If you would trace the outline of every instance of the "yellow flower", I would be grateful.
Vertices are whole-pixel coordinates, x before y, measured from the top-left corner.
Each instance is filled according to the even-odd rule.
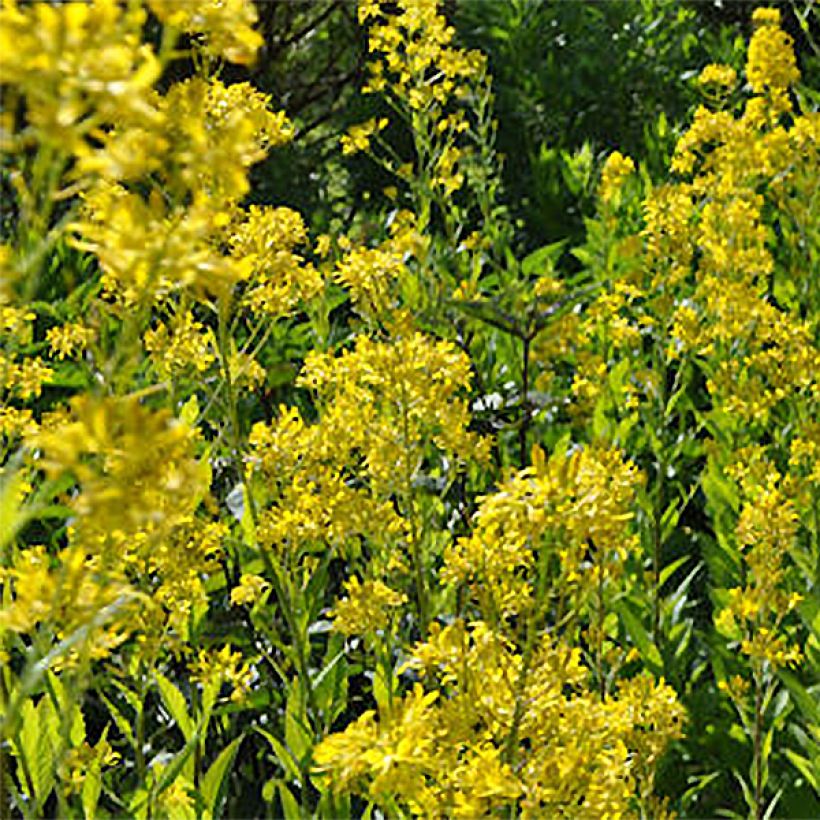
[[[196,659],[189,664],[190,679],[204,687],[213,686],[218,688],[227,683],[232,689],[230,699],[235,702],[239,702],[245,698],[256,676],[254,669],[250,663],[245,662],[240,652],[232,652],[231,645],[227,644],[220,649],[208,650],[200,650]]]
[[[625,182],[635,171],[635,166],[632,159],[616,151],[609,155],[603,167],[599,193],[602,200],[606,203],[613,201]]]
[[[344,587],[347,596],[338,602],[332,611],[333,628],[346,635],[355,635],[374,634],[385,629],[392,617],[392,612],[408,600],[405,595],[394,591],[378,580],[367,580],[362,585],[355,576],[345,582]]]
[[[72,356],[77,352],[83,352],[95,336],[95,331],[91,328],[85,326],[81,323],[74,323],[52,328],[47,332],[47,339],[54,354],[61,359]]]
[[[257,12],[252,0],[147,0],[149,8],[163,22],[181,31],[200,36],[204,41],[202,47],[206,54],[223,57],[228,61],[243,64],[253,63],[258,50],[264,43],[262,36],[252,28],[257,21]]]
[[[749,45],[746,74],[753,91],[758,94],[783,92],[799,80],[799,72],[793,50],[793,42],[791,37],[779,27],[780,15],[779,10],[762,8],[755,11],[753,19],[757,27]]]
[[[370,146],[370,141],[373,136],[386,128],[390,124],[387,118],[373,118],[365,122],[350,127],[347,134],[342,136],[341,141],[343,155],[350,155],[368,150]]]
[[[252,574],[242,574],[239,585],[231,590],[230,599],[231,605],[235,606],[246,605],[251,605],[255,604],[269,587],[268,582],[258,575]]]
[[[730,89],[736,84],[737,78],[737,72],[730,66],[719,64],[710,64],[703,69],[698,77],[698,83],[702,86],[714,86],[723,89]]]

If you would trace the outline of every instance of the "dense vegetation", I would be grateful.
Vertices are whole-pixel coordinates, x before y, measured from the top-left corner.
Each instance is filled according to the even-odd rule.
[[[621,817],[808,817],[820,815],[820,279],[818,50],[811,2],[755,9],[638,0],[620,3],[366,1],[258,4],[245,0],[98,0],[57,4],[5,0],[0,11],[0,185],[0,817]]]

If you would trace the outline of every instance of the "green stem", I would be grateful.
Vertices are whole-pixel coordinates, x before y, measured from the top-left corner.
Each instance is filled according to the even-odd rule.
[[[599,681],[599,691],[602,702],[606,695],[606,681],[604,671],[603,653],[604,631],[605,608],[604,603],[604,588],[603,561],[601,560],[597,566],[598,574],[597,595],[598,599],[596,635],[596,664]]]
[[[762,820],[764,813],[764,803],[762,769],[763,711],[762,705],[763,699],[763,692],[762,673],[759,662],[755,662],[754,669],[755,704],[753,744],[754,790],[754,812],[755,820]]]
[[[529,365],[531,336],[527,335],[522,338],[522,380],[521,413],[519,429],[519,464],[522,469],[527,466],[528,458],[528,432],[530,423],[529,392]]]

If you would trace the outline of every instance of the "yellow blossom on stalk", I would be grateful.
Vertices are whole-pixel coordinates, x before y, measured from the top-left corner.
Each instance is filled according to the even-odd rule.
[[[189,664],[189,668],[191,681],[199,684],[204,687],[214,686],[218,688],[227,683],[231,688],[230,700],[234,702],[240,702],[245,699],[256,676],[255,671],[250,663],[244,660],[242,654],[237,651],[232,651],[230,644],[226,644],[219,650],[200,650],[196,659]]]
[[[153,364],[160,378],[167,378],[187,372],[201,373],[207,370],[215,360],[214,351],[216,344],[212,331],[204,327],[202,323],[195,320],[193,314],[189,311],[174,317],[169,324],[162,323],[145,333],[144,340],[145,349],[149,352]]]
[[[399,280],[405,271],[403,253],[393,247],[393,243],[388,241],[383,246],[371,249],[354,247],[337,262],[335,273],[336,280],[350,290],[354,306],[363,316],[374,317],[383,316],[390,308],[395,306],[395,299],[391,297],[391,285]]]
[[[233,351],[228,358],[228,367],[233,384],[239,387],[254,388],[264,383],[267,374],[264,368],[252,355],[241,351]]]
[[[672,342],[666,353],[669,359],[679,358],[685,352],[698,351],[703,334],[701,320],[695,308],[688,304],[681,304],[676,309],[673,315],[673,321],[669,336]]]
[[[132,617],[137,605],[136,591],[130,586],[121,570],[110,566],[81,547],[71,546],[60,551],[54,558],[41,546],[32,546],[17,552],[9,568],[0,570],[0,580],[5,590],[5,598],[0,607],[0,642],[5,631],[29,636],[42,626],[47,626],[50,634],[66,637],[95,626],[74,651],[81,647],[93,657],[104,657],[126,640],[133,629]]]
[[[643,204],[645,227],[642,233],[648,262],[653,269],[652,289],[669,288],[688,274],[695,247],[689,226],[694,214],[693,198],[690,188],[685,185],[663,185],[650,192]]]
[[[374,118],[360,124],[351,126],[348,130],[347,134],[342,136],[341,140],[342,152],[345,155],[350,155],[368,150],[370,146],[370,141],[374,135],[385,129],[389,124],[389,120],[383,117],[378,119]]]
[[[718,88],[727,90],[732,88],[736,84],[737,78],[737,72],[730,66],[719,64],[710,64],[703,69],[698,77],[698,83],[702,86],[713,86]]]
[[[212,214],[209,208],[193,206],[180,212],[168,211],[158,190],[146,201],[141,196],[115,184],[98,186],[84,197],[84,207],[73,227],[77,237],[72,242],[78,249],[90,251],[97,256],[104,274],[103,280],[108,290],[130,303],[146,297],[153,299],[188,285],[216,292],[242,278],[244,269],[240,261],[222,255],[213,244]]]
[[[113,749],[107,738],[108,731],[106,728],[95,746],[91,746],[87,741],[80,746],[68,750],[61,764],[62,773],[61,777],[66,783],[66,792],[70,794],[75,792],[81,793],[89,771],[95,768],[109,767],[114,766],[121,762],[121,755]]]
[[[820,487],[820,421],[805,425],[798,436],[793,439],[790,448],[789,466],[806,475],[806,482]]]
[[[262,36],[254,29],[258,16],[254,3],[250,0],[147,0],[149,8],[162,22],[176,29],[203,38],[202,48],[205,54],[241,64],[249,64],[255,60],[257,52],[264,43]]]
[[[352,452],[352,443],[343,436],[328,432],[321,423],[306,425],[297,410],[282,407],[277,419],[270,425],[257,423],[251,431],[248,461],[264,475],[269,487],[269,506],[261,512],[256,533],[260,543],[275,550],[297,555],[302,548],[319,543],[325,543],[345,554],[364,536],[375,547],[400,541],[405,536],[406,524],[399,516],[392,501],[374,497],[368,488],[351,486],[344,474],[345,469],[357,463]]]
[[[450,196],[462,187],[464,180],[464,174],[457,170],[459,162],[464,155],[464,151],[452,145],[447,145],[442,151],[435,165],[435,174],[432,180],[433,186],[440,186],[446,196]]]
[[[206,606],[207,598],[204,582],[207,576],[219,570],[218,558],[222,551],[223,540],[228,536],[228,528],[223,522],[213,521],[189,513],[175,522],[172,529],[166,524],[146,526],[130,538],[120,531],[105,538],[102,548],[119,553],[133,584],[151,595],[152,602],[158,605],[165,616],[163,624],[165,638],[171,640],[171,630],[184,640],[188,633],[188,620],[194,608]]]
[[[787,89],[799,80],[800,74],[796,64],[792,38],[780,28],[780,11],[773,8],[759,8],[753,14],[753,22],[756,28],[749,45],[746,74],[753,91],[758,94],[784,95]],[[785,106],[791,107],[784,99]]]
[[[232,256],[242,261],[246,268],[246,283],[242,301],[255,314],[278,318],[289,315],[299,303],[310,299],[321,290],[323,283],[321,275],[294,250],[307,242],[307,230],[301,215],[288,208],[263,208],[251,206],[244,219],[231,230],[229,241]]]
[[[49,382],[54,374],[54,370],[38,359],[30,358],[21,359],[9,358],[0,349],[0,387],[4,388],[24,401],[41,395],[43,386]]]
[[[178,775],[167,788],[160,793],[157,800],[158,805],[164,816],[176,818],[180,820],[194,820],[196,816],[194,793],[194,786],[188,782],[184,775]],[[155,777],[160,778],[166,767],[160,766],[155,766]]]
[[[730,589],[727,606],[715,616],[718,628],[728,635],[741,633],[741,653],[759,661],[765,661],[774,666],[782,666],[799,663],[801,656],[799,648],[788,643],[788,638],[781,625],[784,618],[799,602],[802,596],[789,593],[787,589],[785,557],[794,543],[798,527],[798,515],[793,501],[785,495],[782,478],[775,469],[761,460],[757,470],[747,471],[741,479],[741,487],[745,501],[737,523],[736,537],[743,556],[746,585]]]
[[[40,139],[58,144],[66,152],[82,152],[92,128],[102,123],[157,125],[162,119],[151,90],[161,71],[160,63],[149,45],[142,42],[142,32],[146,19],[145,10],[137,3],[124,4],[111,0],[62,4],[36,3],[19,6],[15,0],[7,0],[0,11],[0,83],[12,87],[12,93],[26,99],[26,120]]]
[[[20,409],[10,406],[0,406],[0,437],[5,437],[8,441],[23,436],[34,435],[39,428],[30,409]]]
[[[524,612],[531,604],[532,586],[526,574],[535,568],[537,551],[546,547],[556,553],[561,567],[553,582],[566,595],[593,582],[596,567],[610,576],[617,576],[628,554],[637,549],[637,541],[629,533],[634,495],[643,480],[638,470],[615,450],[591,448],[565,456],[556,454],[548,461],[538,454],[535,465],[520,472],[503,484],[497,493],[483,499],[476,516],[476,524],[472,534],[459,540],[446,551],[442,579],[447,584],[468,583],[488,620]]]
[[[3,340],[6,344],[13,339],[18,344],[24,345],[30,343],[32,334],[31,325],[37,319],[35,312],[20,307],[4,306],[0,308],[0,330]]]
[[[78,180],[82,186],[95,176],[107,181],[132,181],[160,171],[168,158],[167,151],[171,145],[160,129],[166,128],[164,123],[152,129],[142,125],[114,127],[103,133],[95,133],[95,144],[82,144],[77,147],[77,162],[70,174],[70,178]]]
[[[346,635],[357,635],[372,634],[386,629],[392,616],[391,610],[395,610],[407,601],[406,596],[391,589],[379,580],[367,580],[362,584],[355,576],[344,583],[346,597],[337,602],[331,613],[334,629]]]
[[[239,585],[232,590],[230,596],[230,601],[232,606],[248,605],[252,605],[261,598],[264,593],[269,587],[268,581],[258,575],[245,573],[241,575]]]
[[[80,322],[75,322],[49,329],[46,338],[54,355],[61,359],[72,356],[79,352],[83,352],[94,339],[96,334],[93,329],[84,325]]]
[[[603,168],[600,187],[600,198],[607,203],[613,201],[616,195],[621,189],[626,181],[635,171],[635,166],[632,159],[616,151],[608,156]]]
[[[431,446],[460,461],[486,458],[488,443],[469,430],[470,416],[465,399],[459,395],[470,384],[470,370],[468,358],[447,341],[435,341],[418,332],[384,342],[376,342],[362,335],[357,338],[355,348],[338,356],[312,351],[307,358],[298,384],[315,390],[323,407],[322,427],[330,437],[346,441],[349,448],[363,454],[368,472],[378,492],[394,491],[406,494],[425,454]]]
[[[195,200],[215,198],[219,201],[236,201],[246,194],[249,188],[246,169],[266,156],[270,149],[288,142],[292,136],[292,126],[283,112],[270,111],[270,96],[260,92],[248,83],[239,83],[227,86],[217,79],[193,78],[173,85],[162,101],[163,109],[171,116],[167,132],[180,181],[193,193]],[[168,182],[173,191],[175,181],[173,177]]]
[[[252,464],[258,465],[271,479],[284,483],[290,481],[303,464],[303,459],[310,458],[315,452],[313,444],[318,442],[319,428],[314,426],[307,425],[298,409],[281,406],[275,421],[269,425],[259,422],[254,425],[249,435],[250,455],[247,460]]]
[[[89,536],[112,536],[119,532],[135,532],[150,524],[155,536],[185,519],[207,492],[207,466],[194,459],[192,452],[195,434],[189,427],[174,420],[167,411],[151,412],[132,397],[101,399],[84,394],[73,399],[69,421],[36,435],[30,444],[38,450],[40,467],[52,478],[66,473],[72,475],[80,486],[80,492],[71,503],[78,516],[77,528]]]
[[[428,639],[416,645],[406,666],[420,671],[425,681],[377,716],[369,711],[343,731],[324,738],[313,754],[319,774],[328,776],[332,790],[357,793],[386,806],[393,799],[419,817],[475,817],[518,806],[524,817],[543,816],[544,811],[572,812],[582,808],[585,814],[625,813],[635,791],[635,781],[652,765],[668,742],[680,734],[682,711],[669,687],[642,678],[624,687],[622,694],[602,700],[585,690],[586,672],[580,662],[580,651],[543,638],[535,652],[523,690],[519,688],[522,659],[512,644],[482,622],[467,624],[457,620],[446,628],[434,623]]]
[[[297,555],[300,549],[318,543],[324,543],[346,554],[365,536],[373,547],[396,542],[405,536],[406,524],[398,515],[390,502],[377,499],[368,490],[348,486],[341,473],[342,466],[317,465],[307,459],[296,475],[287,484],[283,476],[274,476],[281,489],[271,499],[271,507],[262,512],[257,529],[257,536],[261,544],[278,551],[283,549]]]

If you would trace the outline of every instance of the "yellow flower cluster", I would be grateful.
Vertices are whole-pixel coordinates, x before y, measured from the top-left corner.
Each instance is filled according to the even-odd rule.
[[[172,418],[167,411],[153,412],[142,407],[136,398],[100,399],[85,395],[73,399],[71,416],[65,423],[37,435],[32,443],[40,454],[38,464],[52,478],[68,473],[78,482],[81,491],[71,503],[78,516],[76,525],[78,532],[103,538],[118,533],[134,534],[146,528],[158,534],[165,527],[173,527],[188,516],[207,492],[209,478],[207,466],[193,458],[194,431]]]
[[[386,545],[401,538],[404,532],[404,523],[390,502],[375,497],[367,489],[353,486],[345,479],[345,468],[354,464],[346,437],[328,429],[321,422],[307,426],[296,409],[281,408],[279,417],[272,425],[256,424],[251,432],[249,461],[259,467],[267,482],[264,508],[259,517],[257,536],[262,545],[296,555],[305,547],[324,542],[346,554],[364,537],[374,546]]]
[[[301,216],[289,208],[263,208],[251,206],[242,222],[232,229],[229,240],[232,256],[248,266],[246,273],[247,279],[241,301],[254,315],[275,318],[286,316],[301,302],[308,300],[317,294],[323,286],[322,278],[316,269],[294,250],[307,241],[307,231]]]
[[[41,545],[18,551],[10,567],[0,571],[0,578],[6,598],[0,611],[0,641],[6,632],[32,636],[40,628],[52,635],[68,637],[93,624],[95,628],[86,642],[85,650],[92,657],[103,657],[127,638],[133,627],[128,618],[136,613],[135,591],[128,585],[123,573],[111,569],[97,556],[89,555],[84,549],[72,546],[61,551],[54,560]]]
[[[233,651],[229,643],[217,650],[201,650],[196,659],[189,664],[190,680],[204,687],[212,687],[218,689],[227,683],[231,688],[230,701],[241,702],[247,695],[256,677],[256,673],[251,663],[244,660],[241,652]]]
[[[786,98],[789,87],[796,83],[800,76],[793,49],[793,39],[780,28],[780,13],[778,9],[762,8],[754,12],[753,19],[756,29],[749,46],[746,74],[752,90],[757,94],[768,94],[773,107],[786,112],[791,107]]]
[[[23,401],[41,396],[43,387],[53,378],[53,369],[39,359],[26,357],[22,350],[32,342],[32,325],[37,317],[33,311],[7,306],[0,308],[0,330],[2,334],[2,345],[0,345],[0,392],[1,397],[6,392],[6,399],[16,398]]]
[[[389,122],[387,118],[374,118],[351,127],[346,135],[341,138],[342,154],[349,155],[369,150],[370,142],[373,136],[377,134],[388,126]]]
[[[89,345],[94,339],[96,335],[94,329],[79,322],[65,324],[51,329],[47,333],[46,338],[54,355],[61,359],[69,358],[86,350]]]
[[[363,584],[354,576],[344,583],[346,596],[337,602],[332,611],[334,629],[346,635],[357,635],[374,634],[387,628],[391,617],[391,612],[406,602],[406,596],[391,589],[379,580],[366,580]]]
[[[801,595],[788,593],[786,587],[785,558],[794,545],[798,526],[798,516],[794,503],[784,491],[782,477],[761,456],[757,463],[733,465],[729,472],[739,475],[745,501],[736,527],[736,538],[743,555],[746,585],[730,589],[727,607],[717,614],[717,627],[730,637],[740,637],[742,652],[751,658],[777,666],[799,663],[801,655],[798,647],[789,645],[781,629],[782,621],[801,600]]]
[[[668,742],[681,734],[682,712],[670,687],[641,677],[624,685],[617,696],[602,700],[585,689],[586,671],[580,661],[580,652],[544,637],[531,659],[525,686],[518,684],[524,660],[507,640],[480,621],[468,625],[458,620],[446,627],[434,625],[427,641],[416,645],[406,668],[418,670],[427,685],[416,684],[412,692],[378,716],[368,711],[344,731],[324,738],[313,755],[319,772],[328,776],[332,789],[359,793],[385,807],[396,801],[420,817],[475,817],[518,807],[522,817],[559,816],[621,816],[629,811],[640,761],[652,762]]]
[[[727,90],[733,88],[737,81],[737,73],[732,67],[719,64],[710,64],[703,69],[698,77],[698,83],[703,86],[713,86]]]
[[[214,561],[228,532],[225,524],[196,515],[208,492],[209,467],[193,458],[194,431],[163,413],[147,411],[134,399],[101,400],[86,396],[74,399],[69,417],[34,432],[30,441],[38,456],[35,462],[52,480],[67,476],[79,485],[69,503],[75,518],[68,534],[69,546],[62,551],[54,565],[38,547],[21,551],[13,574],[14,595],[0,616],[7,628],[28,630],[46,618],[60,637],[77,628],[78,617],[87,623],[108,607],[122,610],[122,601],[133,602],[127,630],[115,640],[109,633],[92,634],[92,644],[109,649],[135,629],[145,634],[162,634],[169,641],[172,632],[184,640],[192,610],[206,601],[204,580],[218,566]]]
[[[399,305],[398,291],[407,273],[405,266],[409,257],[418,255],[423,248],[423,239],[417,231],[413,214],[407,211],[401,211],[390,224],[390,237],[375,248],[351,246],[337,262],[334,271],[334,278],[350,291],[353,305],[361,316],[374,320],[388,320]]]
[[[270,586],[261,576],[245,573],[240,578],[239,585],[231,591],[230,599],[232,606],[251,605],[256,603],[264,594]]]
[[[602,201],[606,203],[613,201],[619,191],[626,181],[635,171],[635,166],[632,159],[616,151],[608,156],[602,171],[599,195]]]
[[[369,65],[370,78],[365,91],[377,92],[387,88],[398,97],[406,99],[412,109],[418,110],[443,105],[460,92],[459,83],[480,73],[484,67],[484,57],[478,51],[466,51],[452,46],[454,30],[439,13],[436,0],[400,0],[392,11],[387,4],[366,0],[359,5],[359,22],[369,24],[369,51],[375,56]]]
[[[236,204],[248,192],[247,169],[292,136],[292,129],[284,114],[269,111],[270,99],[245,82],[231,85],[199,76],[173,85],[162,95],[155,89],[180,33],[190,34],[198,54],[249,63],[263,40],[252,28],[257,16],[253,3],[246,0],[172,3],[154,0],[146,5],[165,27],[158,52],[143,39],[148,13],[142,4],[95,0],[85,3],[19,5],[10,1],[0,12],[0,74],[5,94],[12,95],[7,112],[25,111],[25,123],[18,123],[12,113],[3,116],[3,142],[15,150],[35,145],[57,170],[43,194],[50,212],[54,195],[83,192],[84,208],[69,225],[76,247],[97,255],[110,292],[128,302],[165,295],[189,284],[214,294],[247,277],[252,262],[224,254],[224,227],[235,219]],[[22,203],[33,214],[45,205],[31,197]],[[56,191],[64,177],[72,183],[65,193]]]
[[[154,367],[161,378],[177,377],[187,372],[202,373],[209,369],[215,358],[213,351],[215,347],[213,333],[194,318],[190,311],[182,315],[173,317],[170,324],[161,323],[157,327],[146,332],[144,339],[145,350],[149,353]]]
[[[554,570],[549,582],[555,593],[566,600],[575,595],[575,606],[583,608],[585,595],[600,578],[618,578],[629,554],[637,549],[639,543],[629,530],[635,493],[642,484],[642,474],[616,450],[591,447],[565,455],[555,454],[547,461],[537,448],[533,466],[516,474],[499,488],[498,492],[484,499],[476,515],[475,530],[446,551],[442,579],[446,584],[468,584],[485,618],[491,622],[526,611],[532,604],[533,589],[531,575],[545,550],[550,557],[545,565]]]
[[[400,547],[410,536],[408,523],[396,510],[394,497],[401,499],[402,513],[407,513],[419,468],[438,451],[453,465],[486,458],[488,443],[467,429],[471,421],[465,400],[460,397],[470,380],[468,360],[451,345],[416,334],[381,342],[359,335],[354,349],[335,356],[315,351],[308,356],[299,383],[316,391],[321,411],[317,423],[306,424],[297,410],[282,408],[278,419],[269,425],[256,424],[251,432],[249,460],[266,479],[264,485],[256,483],[254,493],[260,504],[256,533],[261,545],[292,556],[301,555],[313,545],[324,544],[346,555],[356,555],[363,537],[369,545],[374,572],[388,572],[403,566]]]
[[[418,332],[410,332],[385,342],[375,341],[365,336],[357,337],[354,349],[337,356],[316,351],[309,353],[298,383],[315,391],[323,410],[321,425],[328,437],[344,441],[348,452],[360,454],[377,493],[408,495],[415,476],[432,445],[448,457],[458,462],[485,459],[488,451],[488,442],[469,430],[470,416],[466,400],[459,395],[469,386],[471,378],[469,359],[449,341],[435,341]]]
[[[12,99],[25,99],[27,127],[18,133],[10,114],[5,115],[3,140],[16,148],[42,141],[70,154],[81,156],[91,150],[88,141],[104,123],[116,123],[122,128],[159,125],[162,117],[151,91],[161,72],[161,63],[150,47],[141,40],[147,12],[138,4],[123,4],[113,0],[96,0],[86,3],[68,3],[57,6],[47,3],[33,3],[20,7],[15,0],[8,0],[0,10],[0,81]],[[18,106],[10,103],[5,110],[12,113]]]
[[[172,162],[163,163],[174,173],[165,186],[175,193],[190,192],[195,205],[201,205],[203,200],[212,200],[210,206],[213,211],[221,203],[229,204],[240,200],[248,191],[247,169],[263,158],[271,148],[284,144],[292,138],[292,127],[283,113],[269,110],[270,98],[246,82],[227,86],[217,79],[194,78],[174,85],[163,99],[163,106],[168,115],[167,133],[169,138]]]
[[[394,4],[372,0],[361,0],[358,10],[359,22],[368,26],[369,77],[363,89],[364,93],[383,93],[392,108],[404,116],[412,125],[415,155],[409,162],[402,162],[393,150],[374,151],[370,140],[389,126],[390,120],[383,116],[352,127],[342,140],[343,153],[350,154],[367,150],[400,180],[408,183],[423,222],[427,222],[430,196],[446,209],[446,200],[463,188],[466,178],[464,164],[473,149],[461,136],[470,129],[470,115],[464,103],[485,91],[485,57],[478,52],[458,48],[453,45],[455,31],[439,12],[437,0],[402,0]],[[391,198],[397,193],[393,188]]]
[[[53,375],[53,369],[40,360],[31,358],[19,359],[8,357],[0,350],[0,387],[24,400],[40,396],[44,385],[48,383]]]
[[[263,44],[262,36],[253,28],[257,20],[257,13],[254,5],[243,0],[148,0],[149,7],[159,20],[180,31],[204,38],[203,51],[210,56],[223,58],[234,63],[247,64],[254,61],[257,51]]]

